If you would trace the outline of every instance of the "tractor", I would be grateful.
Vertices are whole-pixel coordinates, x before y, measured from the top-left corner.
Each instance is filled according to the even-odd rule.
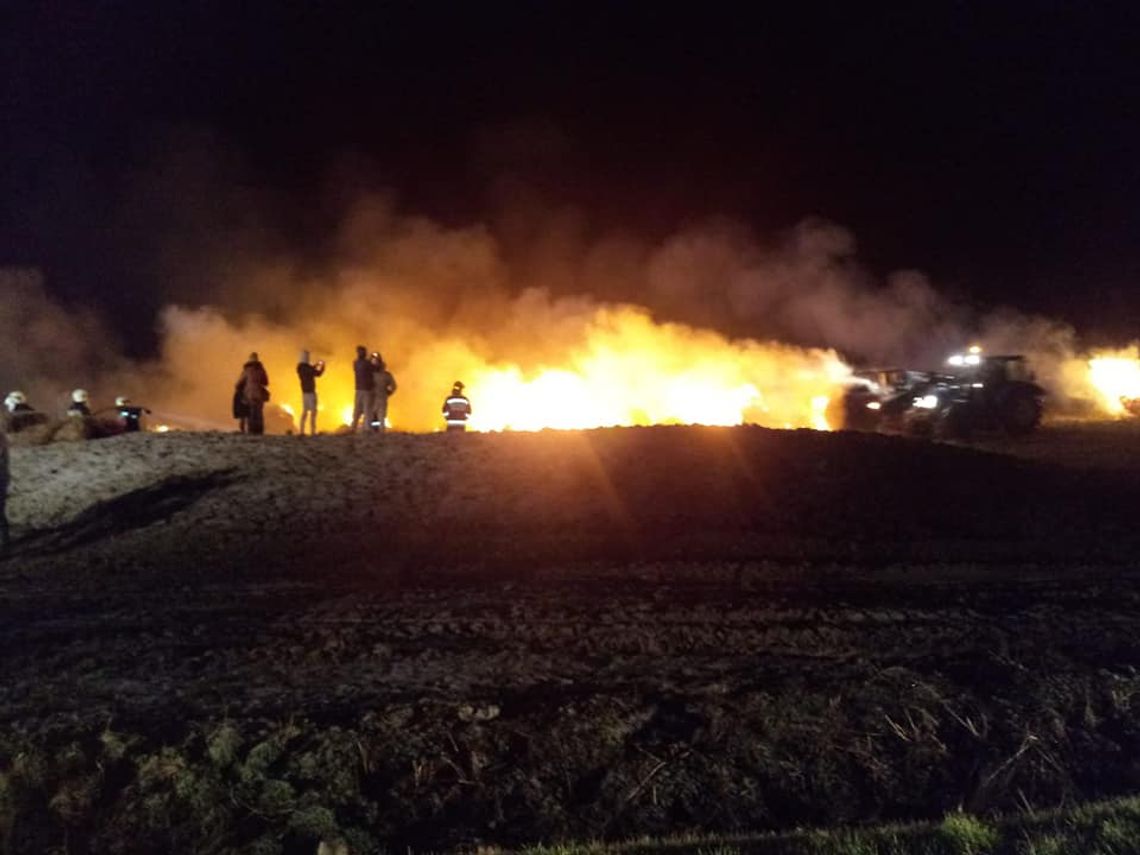
[[[1024,436],[1035,430],[1041,422],[1046,392],[1037,382],[1023,355],[983,355],[973,347],[970,353],[951,357],[945,373],[931,375],[928,382],[914,389],[910,404],[902,415],[902,426],[905,433],[939,438],[968,440],[977,432],[1002,432],[1010,436]]]

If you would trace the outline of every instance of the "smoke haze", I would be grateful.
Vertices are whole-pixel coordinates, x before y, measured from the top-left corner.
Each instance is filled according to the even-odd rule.
[[[840,360],[934,368],[953,350],[977,340],[991,350],[1029,353],[1053,393],[1084,395],[1070,375],[1080,348],[1075,332],[1062,323],[1002,310],[980,316],[942,295],[920,272],[902,270],[878,279],[858,263],[853,232],[820,218],[807,218],[780,235],[764,238],[737,222],[711,219],[656,240],[621,234],[592,234],[587,216],[573,207],[552,205],[518,178],[499,181],[494,212],[481,223],[449,225],[402,211],[391,195],[380,192],[328,192],[323,203],[343,206],[333,235],[315,246],[294,247],[273,214],[274,200],[242,187],[228,155],[208,145],[178,150],[161,164],[131,177],[120,234],[139,234],[143,221],[153,220],[162,238],[134,252],[152,273],[159,346],[158,357],[132,361],[94,313],[50,299],[36,270],[0,270],[4,298],[0,329],[5,344],[0,383],[29,392],[40,409],[62,408],[71,387],[88,387],[102,404],[123,393],[187,425],[229,427],[232,384],[250,351],[257,351],[269,370],[274,403],[300,406],[294,367],[301,348],[329,362],[319,387],[327,407],[322,428],[340,425],[344,400],[351,400],[351,363],[356,344],[381,351],[401,386],[391,408],[395,426],[426,430],[437,426],[439,402],[455,379],[467,381],[475,398],[480,379],[512,373],[523,380],[543,369],[603,370],[625,374],[632,389],[653,370],[632,355],[613,361],[621,343],[656,354],[674,375],[703,364],[691,377],[739,391],[754,385],[772,410],[762,424],[811,424],[806,414],[793,415],[770,389],[783,383],[782,374],[810,375],[812,397],[834,380]],[[721,377],[710,377],[703,363],[719,353],[730,366]],[[637,403],[638,412],[653,413],[660,402],[651,396]]]

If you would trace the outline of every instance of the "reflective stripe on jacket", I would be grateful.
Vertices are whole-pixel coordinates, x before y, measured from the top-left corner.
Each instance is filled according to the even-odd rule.
[[[448,396],[443,405],[442,411],[448,423],[465,423],[472,412],[469,400],[464,396],[453,396]]]

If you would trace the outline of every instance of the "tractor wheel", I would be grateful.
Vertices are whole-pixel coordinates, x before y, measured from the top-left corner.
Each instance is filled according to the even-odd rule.
[[[971,440],[973,431],[969,413],[964,407],[959,406],[950,408],[940,415],[935,424],[934,434],[938,440],[953,440],[967,442]]]
[[[1012,436],[1022,436],[1030,433],[1038,427],[1042,414],[1042,409],[1039,403],[1031,394],[1021,392],[1011,396],[1004,402],[1001,414],[1001,423],[1006,432]]]

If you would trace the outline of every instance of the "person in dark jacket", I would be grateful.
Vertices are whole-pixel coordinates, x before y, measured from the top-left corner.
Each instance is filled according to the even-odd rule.
[[[301,350],[297,371],[300,381],[302,396],[302,409],[299,430],[300,435],[304,437],[305,431],[306,416],[309,417],[312,435],[316,434],[318,400],[316,390],[315,379],[323,375],[325,368],[324,360],[320,360],[314,365],[310,363],[310,354],[308,350]]]
[[[468,419],[472,412],[470,401],[463,393],[464,385],[461,381],[456,381],[449,396],[445,400],[442,408],[442,412],[445,418],[448,432],[465,432]]]
[[[235,386],[232,402],[232,417],[238,421],[239,433],[246,433],[249,413],[249,408],[245,401],[243,385],[240,383]]]
[[[4,404],[9,414],[26,413],[34,412],[34,410],[27,402],[25,394],[21,391],[11,391],[5,399]]]
[[[355,388],[355,394],[352,424],[351,428],[355,432],[363,419],[368,420],[374,409],[374,400],[376,381],[375,368],[369,357],[365,346],[361,345],[356,348],[357,357],[353,364]]]
[[[256,352],[254,352],[243,366],[242,372],[234,386],[241,390],[243,399],[248,409],[248,421],[247,432],[254,435],[264,434],[264,424],[263,409],[270,396],[268,388],[269,380],[267,373]]]
[[[369,419],[370,427],[373,432],[384,432],[386,427],[389,397],[397,391],[397,385],[393,375],[387,368],[386,364],[378,352],[373,352],[370,357],[374,375],[374,387],[372,399],[372,408]]]
[[[16,433],[28,428],[46,423],[48,419],[47,414],[36,411],[27,401],[25,394],[21,391],[11,391],[3,402],[6,412],[6,421],[9,432]]]
[[[139,432],[141,428],[141,420],[144,413],[149,414],[149,409],[135,405],[127,396],[120,396],[115,399],[115,404],[119,417],[123,432]]]

